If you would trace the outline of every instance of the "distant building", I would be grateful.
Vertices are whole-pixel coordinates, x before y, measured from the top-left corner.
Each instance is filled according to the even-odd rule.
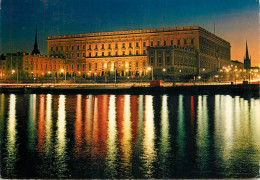
[[[248,48],[247,41],[246,44],[246,53],[244,61],[244,69],[251,69],[251,58],[249,58]]]
[[[155,75],[165,74],[174,77],[184,75],[192,75],[217,71],[222,67],[230,64],[230,43],[202,28],[198,26],[189,26],[187,27],[164,28],[158,29],[137,30],[123,31],[93,33],[70,35],[52,36],[48,37],[48,56],[54,56],[65,57],[67,63],[67,60],[72,62],[67,65],[67,72],[77,74],[78,70],[70,68],[75,62],[79,61],[86,62],[80,65],[79,69],[83,69],[84,64],[87,70],[82,73],[103,75],[110,72],[115,68],[120,76],[141,76],[149,74],[147,66],[152,66],[154,70]]]
[[[3,53],[0,57],[0,79],[5,79],[5,75],[6,65],[6,60],[4,55]]]

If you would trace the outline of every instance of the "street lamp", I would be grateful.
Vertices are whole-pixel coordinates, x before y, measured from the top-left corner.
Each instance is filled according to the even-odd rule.
[[[112,72],[115,71],[115,85],[116,87],[116,68],[115,66],[115,70],[112,68],[111,69]]]
[[[149,67],[148,66],[148,71],[152,71],[152,82],[153,80],[153,66]]]

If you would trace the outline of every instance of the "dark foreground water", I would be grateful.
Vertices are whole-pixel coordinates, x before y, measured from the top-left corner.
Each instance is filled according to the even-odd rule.
[[[223,178],[256,177],[259,173],[260,149],[260,98],[244,99],[238,96],[221,95],[209,96],[185,96],[181,95],[171,96],[163,95],[159,96],[141,95],[40,95],[32,94],[28,95],[0,94],[1,172],[2,178]]]

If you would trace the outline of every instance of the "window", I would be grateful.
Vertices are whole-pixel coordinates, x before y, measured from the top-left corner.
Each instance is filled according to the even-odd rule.
[[[51,51],[53,51],[53,47],[51,47]]]
[[[102,44],[102,49],[104,49],[104,44]]]
[[[191,39],[191,44],[194,44],[194,39]]]
[[[91,63],[89,63],[89,71],[91,71]]]
[[[123,51],[123,55],[125,55],[125,51]]]
[[[132,51],[129,51],[129,55],[132,55]]]
[[[69,46],[67,46],[67,50],[69,50]]]
[[[116,50],[116,56],[118,56],[118,52]]]
[[[58,51],[58,47],[56,47],[56,51]]]
[[[129,48],[132,48],[132,43],[129,43]]]
[[[171,46],[173,46],[173,40],[171,40]]]
[[[111,44],[110,45],[109,43],[108,48],[111,49]]]
[[[79,53],[77,53],[77,57],[79,57]]]
[[[125,48],[125,43],[123,43],[122,48]]]
[[[72,46],[72,50],[74,50],[74,46]]]
[[[178,45],[180,45],[180,40],[178,40]]]
[[[164,45],[165,47],[167,42],[165,41],[164,41]]]
[[[139,51],[136,51],[136,55],[139,55]]]
[[[78,51],[80,48],[78,45],[77,47]]]
[[[61,50],[63,51],[63,46],[61,46]]]
[[[91,53],[89,53],[89,57],[91,57]]]
[[[97,71],[97,63],[95,63],[95,68]]]
[[[170,65],[170,57],[168,55],[166,58],[166,64],[169,65]]]
[[[79,71],[79,65],[77,65],[77,71]]]
[[[151,64],[154,64],[154,57],[151,57],[150,60]]]
[[[89,45],[89,50],[91,50],[91,45]]]
[[[118,48],[118,44],[116,42],[115,47],[116,48]]]
[[[151,46],[153,46],[153,40],[151,43]]]
[[[162,63],[162,57],[158,57],[158,63],[160,67]]]
[[[139,47],[139,42],[136,42],[136,47]]]
[[[143,52],[144,56],[146,53],[146,51],[144,49]]]
[[[96,44],[95,49],[98,49],[98,46]]]
[[[187,41],[188,40],[184,39],[184,44],[187,44]]]
[[[146,47],[146,42],[143,42],[143,47]]]
[[[73,71],[74,67],[72,64],[72,69]]]
[[[85,57],[85,53],[84,52],[82,56]]]
[[[72,52],[71,57],[74,57],[74,53],[73,54]]]
[[[86,71],[86,68],[84,63],[83,66],[83,71]]]
[[[85,50],[85,45],[83,45],[83,50]]]
[[[111,56],[111,52],[110,53],[109,51],[108,56]]]
[[[146,65],[146,62],[143,62],[143,66],[145,69]]]
[[[136,67],[140,66],[139,65],[138,61],[137,63],[136,61]]]
[[[104,52],[102,52],[102,56],[104,56]]]
[[[157,41],[157,46],[160,46],[160,41]]]
[[[97,51],[95,55],[97,58],[98,54]]]

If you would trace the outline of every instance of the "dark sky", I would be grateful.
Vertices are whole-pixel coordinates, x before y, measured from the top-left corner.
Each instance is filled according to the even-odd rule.
[[[199,25],[213,32],[215,21],[216,25],[216,34],[222,37],[231,43],[232,47],[232,59],[242,60],[244,56],[245,42],[248,39],[249,48],[249,52],[252,56],[253,61],[256,63],[259,57],[259,0],[0,0],[1,4],[1,53],[22,51],[31,52],[33,47],[36,23],[38,26],[38,39],[40,52],[46,55],[47,44],[46,40],[48,36],[64,34],[72,34],[107,31],[156,28],[182,26]]]

